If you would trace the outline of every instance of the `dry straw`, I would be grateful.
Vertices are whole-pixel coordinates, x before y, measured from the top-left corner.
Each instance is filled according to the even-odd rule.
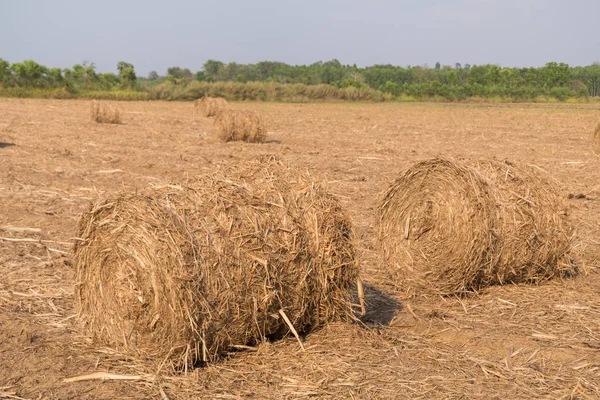
[[[92,120],[98,123],[120,124],[122,122],[121,117],[121,113],[120,109],[113,105],[93,100],[91,103],[91,116]]]
[[[207,117],[211,117],[216,116],[222,111],[226,109],[228,105],[227,101],[225,99],[221,98],[202,97],[202,98],[195,101],[194,105],[196,109],[202,116]]]
[[[251,111],[225,110],[219,114],[215,120],[214,125],[217,136],[224,142],[235,141],[242,141],[254,143],[263,143],[266,138],[266,126],[261,116],[256,113]]]
[[[180,186],[155,187],[140,195],[122,196],[97,203],[81,217],[74,259],[77,275],[76,295],[80,315],[88,332],[113,346],[134,352],[153,362],[186,369],[201,361],[214,361],[231,350],[287,334],[291,330],[286,318],[298,332],[305,332],[334,320],[352,319],[351,287],[357,279],[358,267],[354,251],[354,232],[347,215],[339,203],[308,175],[287,167],[274,158],[263,159],[231,168],[227,177],[220,173],[204,176]],[[243,172],[245,181],[238,178]]]
[[[323,322],[338,319],[339,310],[347,307],[347,298],[340,296],[325,297],[320,295],[320,287],[327,287],[341,283],[340,289],[345,293],[348,283],[357,280],[358,264],[355,253],[355,234],[350,218],[339,200],[333,195],[307,171],[289,167],[284,161],[272,154],[255,158],[249,161],[235,164],[228,168],[224,173],[260,195],[261,199],[269,204],[287,204],[288,212],[292,212],[296,222],[303,226],[308,239],[307,249],[310,254],[314,281],[318,284],[312,289],[314,300],[319,303],[321,312],[315,315],[317,326]]]
[[[541,171],[532,167],[497,161],[474,162],[470,161],[461,162],[444,159],[432,159],[415,164],[399,175],[383,195],[378,208],[379,239],[387,266],[393,277],[409,292],[422,291],[446,295],[475,291],[493,284],[537,282],[572,271],[573,267],[568,254],[572,248],[573,234],[566,218],[566,206],[557,188]]]
[[[592,148],[595,154],[600,155],[600,124],[598,124],[598,125],[593,133],[592,138]]]

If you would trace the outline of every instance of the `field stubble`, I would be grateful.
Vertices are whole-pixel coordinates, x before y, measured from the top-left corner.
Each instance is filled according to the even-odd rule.
[[[249,398],[299,398],[313,396],[324,398],[600,398],[600,308],[598,262],[600,251],[600,159],[592,153],[590,137],[598,122],[598,106],[577,105],[311,104],[231,104],[231,108],[248,109],[269,116],[269,143],[222,143],[212,135],[212,121],[198,116],[189,103],[135,102],[123,103],[122,125],[97,124],[89,120],[89,101],[0,100],[0,266],[0,398]],[[303,353],[294,337],[236,353],[234,357],[182,376],[166,376],[147,369],[143,361],[95,344],[82,336],[74,317],[72,247],[78,217],[93,199],[177,181],[266,153],[277,154],[317,175],[347,205],[360,237],[359,258],[369,309],[361,325],[334,324],[306,336]],[[375,208],[377,196],[401,170],[419,160],[435,156],[510,159],[539,166],[563,184],[581,240],[576,250],[582,275],[573,279],[551,281],[538,286],[515,285],[486,289],[478,296],[402,298],[385,272],[375,239]],[[136,376],[134,381],[87,381],[66,383],[62,379],[97,372]]]

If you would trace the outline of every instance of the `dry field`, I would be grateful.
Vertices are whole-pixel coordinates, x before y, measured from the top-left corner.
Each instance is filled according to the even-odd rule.
[[[190,398],[239,399],[243,398],[466,399],[600,399],[600,277],[597,268],[600,257],[600,159],[592,153],[590,137],[600,118],[600,107],[591,105],[286,104],[231,104],[232,109],[251,109],[267,116],[268,135],[266,144],[222,143],[212,135],[212,121],[195,113],[192,103],[139,102],[121,103],[123,124],[98,124],[89,120],[90,101],[0,100],[0,399]],[[142,360],[125,356],[90,341],[79,333],[73,302],[72,244],[78,217],[92,200],[119,192],[133,192],[149,185],[179,181],[185,177],[212,171],[230,162],[268,153],[277,154],[319,176],[347,205],[360,235],[360,259],[369,310],[361,325],[334,324],[305,336],[304,353],[293,337],[234,354],[230,359],[180,376],[165,376],[146,369]],[[424,297],[403,299],[383,268],[374,238],[375,199],[399,171],[418,160],[437,156],[506,158],[537,165],[563,183],[580,237],[577,254],[581,275],[573,279],[555,280],[536,287],[523,285],[490,288],[469,298]],[[97,372],[138,375],[138,380],[66,382],[62,379]]]

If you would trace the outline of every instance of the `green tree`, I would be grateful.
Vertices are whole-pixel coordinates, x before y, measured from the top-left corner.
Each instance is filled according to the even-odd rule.
[[[28,87],[39,87],[44,86],[44,82],[42,78],[47,72],[48,70],[46,67],[39,64],[32,60],[26,60],[22,63],[16,63],[12,64],[11,68],[14,73],[17,80],[18,85]]]
[[[563,63],[549,62],[543,67],[539,69],[539,73],[542,85],[546,88],[550,89],[554,87],[563,87],[568,86],[571,82],[571,78],[569,74],[569,64]]]
[[[54,86],[58,86],[62,84],[63,84],[64,80],[61,69],[59,68],[51,68],[48,72],[48,77],[51,85]]]
[[[485,74],[485,80],[488,86],[494,86],[499,84],[501,80],[501,70],[499,66],[497,65],[487,65],[487,70]]]
[[[525,73],[524,79],[527,86],[532,87],[537,86],[538,78],[538,74],[537,69],[533,68],[528,68]]]
[[[176,78],[181,79],[192,79],[193,75],[191,71],[187,68],[183,69],[177,66],[172,66],[174,67],[169,67],[167,70],[167,74]]]
[[[588,91],[588,95],[594,97],[600,96],[600,63],[594,62],[593,64],[585,67],[575,67],[572,72],[572,78],[575,80],[579,80],[584,83]]]
[[[137,77],[133,65],[122,61],[117,64],[117,69],[119,72],[119,76],[121,80],[121,86],[127,88],[133,88],[137,80]]]
[[[116,74],[112,73],[108,72],[110,73],[99,74],[98,77],[99,84],[104,88],[108,89],[108,90],[112,89],[116,87],[120,84],[121,80],[120,79]]]
[[[468,80],[469,82],[474,84],[476,83],[481,85],[486,84],[486,76],[487,70],[486,66],[481,66],[473,65],[469,70]]]
[[[91,82],[89,81],[94,81],[97,79],[97,75],[95,71],[96,66],[94,62],[92,62],[84,61],[82,65],[83,65],[84,69],[84,73],[86,81]]]
[[[208,80],[207,79],[206,72],[202,71],[197,71],[194,76],[196,80],[200,82]]]
[[[203,68],[204,71],[207,75],[208,80],[211,81],[217,80],[217,78],[224,67],[224,63],[222,62],[209,59],[204,63]]]
[[[72,79],[81,82],[84,80],[85,74],[85,68],[80,64],[75,64],[72,69]]]
[[[0,84],[1,84],[5,83],[8,79],[11,73],[10,64],[9,62],[4,60],[0,58]]]
[[[446,76],[447,80],[450,85],[456,85],[458,82],[458,72],[455,70],[453,70],[448,72],[447,71]]]
[[[123,61],[119,61],[117,65],[117,70],[120,76],[121,75],[122,75],[124,70],[130,68],[130,69],[134,69],[134,67],[133,65]]]
[[[402,93],[402,89],[400,85],[399,85],[395,82],[387,81],[384,85],[379,88],[379,90],[385,93],[389,93],[393,95],[394,96],[398,96]]]
[[[134,85],[137,79],[136,73],[132,67],[128,67],[121,71],[120,76],[122,85],[128,88],[132,88]]]

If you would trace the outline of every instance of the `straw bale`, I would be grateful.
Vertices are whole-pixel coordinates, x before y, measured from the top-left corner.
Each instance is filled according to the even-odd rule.
[[[121,112],[119,108],[113,105],[106,103],[93,100],[91,103],[91,108],[90,108],[92,120],[98,123],[102,123],[119,124],[122,122],[121,117]]]
[[[201,177],[182,185],[153,188],[140,195],[121,196],[98,203],[82,216],[79,226],[80,241],[76,244],[74,262],[77,273],[76,295],[79,312],[87,332],[117,348],[132,351],[154,363],[166,360],[174,368],[188,368],[200,362],[213,361],[223,356],[235,346],[252,344],[287,334],[290,330],[278,311],[282,309],[297,331],[306,332],[334,320],[352,319],[352,300],[349,290],[357,279],[358,267],[354,252],[352,226],[337,200],[309,182],[292,186],[275,169],[272,186],[263,192],[258,184],[249,184],[218,173]],[[286,172],[293,177],[299,173],[290,169]]]
[[[475,291],[491,285],[524,282],[538,282],[573,270],[569,253],[572,247],[573,232],[566,217],[566,206],[555,183],[538,169],[505,161],[458,161],[443,159],[431,159],[416,164],[401,173],[382,196],[378,209],[378,235],[386,264],[392,276],[409,292],[420,291],[446,295]]]
[[[196,109],[202,116],[207,117],[212,117],[217,115],[228,107],[228,103],[225,99],[221,98],[202,97],[194,102],[194,105]]]
[[[592,135],[592,148],[595,154],[600,155],[600,125],[599,123]]]
[[[219,114],[215,120],[214,125],[217,135],[223,142],[236,141],[242,141],[254,143],[263,143],[266,138],[266,126],[261,116],[256,113],[251,111],[225,110]]]
[[[497,202],[499,210],[502,244],[498,266],[494,275],[483,285],[526,282],[538,282],[558,276],[571,275],[575,269],[570,255],[574,240],[574,231],[568,216],[568,208],[557,182],[553,181],[545,172],[535,167],[507,161],[493,161],[477,162],[473,166],[484,173],[487,179],[497,188]]]
[[[308,249],[313,267],[311,282],[315,282],[316,286],[312,290],[312,300],[321,311],[315,315],[316,320],[312,323],[320,325],[322,321],[337,320],[344,316],[339,311],[347,308],[347,298],[343,296],[322,296],[318,287],[335,287],[342,293],[347,294],[347,286],[357,280],[359,267],[355,251],[356,234],[349,216],[340,201],[328,191],[324,185],[316,180],[308,171],[291,167],[282,159],[273,155],[263,155],[248,161],[234,164],[226,170],[225,175],[242,183],[260,196],[261,200],[268,204],[286,204],[290,213],[299,224],[303,226],[308,238]]]

